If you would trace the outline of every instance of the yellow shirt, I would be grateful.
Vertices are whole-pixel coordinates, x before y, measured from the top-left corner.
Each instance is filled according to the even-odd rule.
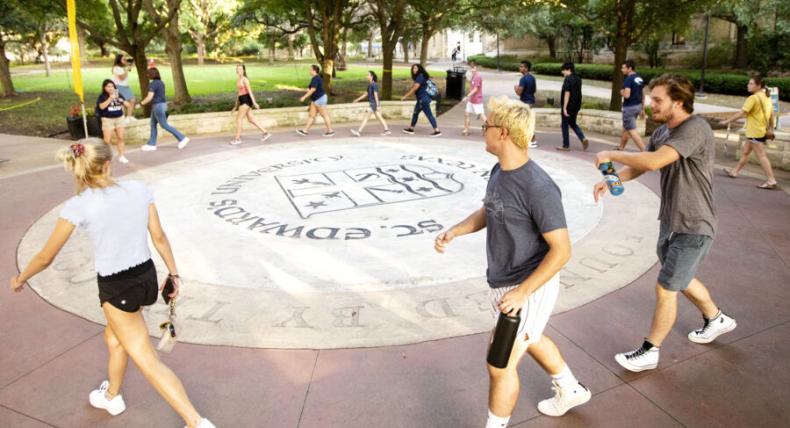
[[[772,102],[765,94],[762,89],[748,97],[741,109],[747,114],[746,119],[746,129],[745,134],[747,138],[761,138],[765,136],[767,124],[772,112]]]

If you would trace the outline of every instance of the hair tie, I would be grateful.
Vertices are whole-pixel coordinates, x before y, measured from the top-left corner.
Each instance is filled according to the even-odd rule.
[[[75,159],[80,157],[84,152],[85,148],[83,144],[79,143],[75,143],[70,146],[73,156]]]

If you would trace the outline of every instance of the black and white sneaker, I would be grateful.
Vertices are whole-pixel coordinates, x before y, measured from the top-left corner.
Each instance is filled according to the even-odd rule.
[[[653,347],[648,350],[646,350],[641,346],[632,351],[618,354],[615,355],[615,359],[621,366],[630,371],[635,372],[640,372],[646,370],[654,369],[658,366],[660,348]]]
[[[261,142],[266,142],[269,138],[270,140],[271,134],[269,132],[264,132],[261,138]]]
[[[323,134],[324,137],[330,137],[335,135],[335,132],[333,131],[328,131]]]
[[[429,135],[431,136],[429,137],[438,137],[442,136],[442,135],[441,131],[435,131]]]
[[[391,131],[388,129],[384,130],[380,135],[382,136],[386,136],[391,135]]]
[[[704,318],[704,325],[702,329],[694,330],[688,334],[688,339],[694,343],[703,344],[711,343],[713,341],[718,337],[735,329],[737,326],[737,321],[720,311],[718,316],[710,320]]]
[[[307,136],[308,134],[309,133],[305,131],[300,129],[297,129],[296,132],[298,135],[303,136]]]
[[[413,135],[415,132],[413,128],[406,128],[401,131],[406,134]]]
[[[361,134],[358,130],[354,129],[350,129],[350,133],[355,136],[360,138]]]

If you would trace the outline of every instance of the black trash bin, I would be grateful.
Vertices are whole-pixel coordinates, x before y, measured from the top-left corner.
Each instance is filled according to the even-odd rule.
[[[463,98],[464,88],[464,83],[466,71],[463,67],[454,67],[453,69],[447,70],[446,85],[446,90],[445,94],[446,98],[460,100]]]

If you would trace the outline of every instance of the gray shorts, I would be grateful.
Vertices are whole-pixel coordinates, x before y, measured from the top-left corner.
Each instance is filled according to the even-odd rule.
[[[637,129],[637,118],[642,110],[642,105],[635,105],[631,106],[622,106],[622,117],[623,129],[627,130]]]
[[[711,237],[704,235],[675,233],[668,231],[668,227],[662,225],[658,240],[657,249],[658,258],[662,266],[658,278],[658,283],[665,289],[671,291],[685,291],[695,275],[700,264],[709,251],[713,241]]]

